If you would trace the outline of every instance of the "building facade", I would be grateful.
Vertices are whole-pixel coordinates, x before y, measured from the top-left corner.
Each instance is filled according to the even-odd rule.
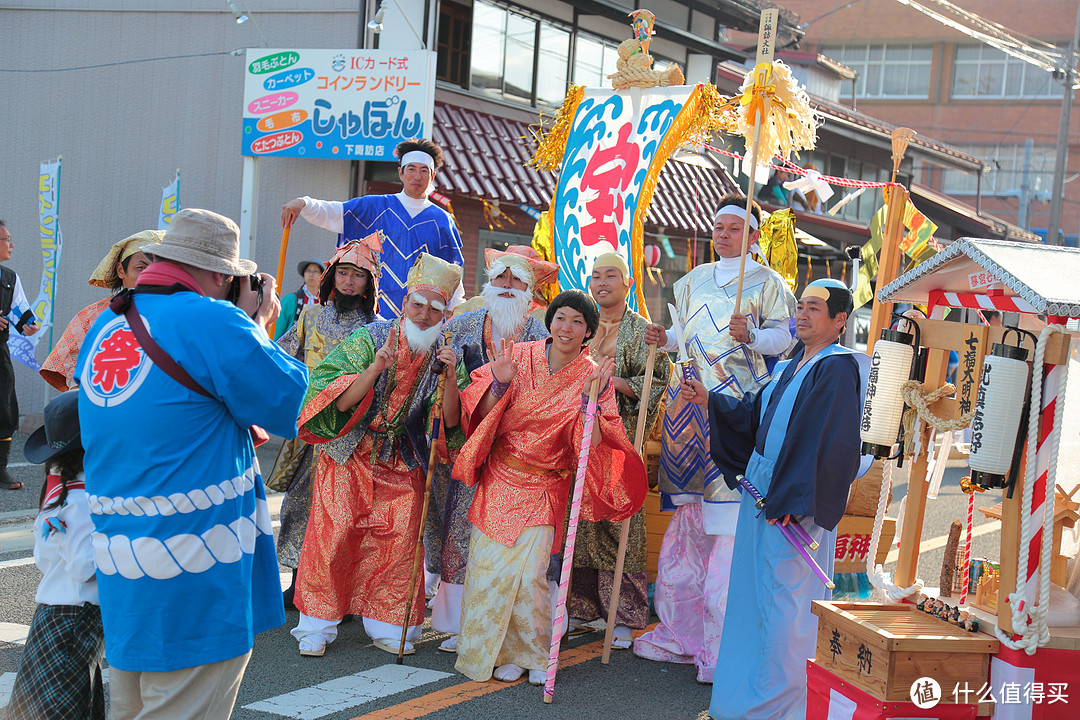
[[[896,0],[785,0],[784,6],[798,14],[804,35],[801,50],[821,53],[857,71],[855,81],[841,86],[838,101],[891,124],[909,127],[982,160],[986,168],[981,177],[927,160],[914,169],[914,181],[1023,227],[1044,234],[1047,228],[1064,89],[1051,74],[946,26]],[[963,5],[989,22],[1001,24],[1013,34],[1064,49],[1069,45],[1078,10],[1076,0],[1048,0],[1022,4],[1005,0],[986,0]],[[1080,184],[1065,182],[1060,227],[1069,243],[1075,245],[1080,229]],[[1068,135],[1068,160],[1064,179],[1072,179],[1080,169],[1077,134],[1080,129],[1080,116],[1073,112]]]

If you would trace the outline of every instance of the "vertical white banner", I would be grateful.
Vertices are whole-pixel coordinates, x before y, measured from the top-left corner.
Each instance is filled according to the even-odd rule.
[[[180,172],[178,168],[174,180],[162,189],[162,197],[159,209],[159,218],[157,228],[160,232],[167,229],[171,222],[172,217],[180,208],[179,192],[180,182]]]

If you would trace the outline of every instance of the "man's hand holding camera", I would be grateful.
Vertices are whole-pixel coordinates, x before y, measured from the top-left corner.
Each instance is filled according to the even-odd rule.
[[[269,333],[276,323],[280,310],[280,301],[276,292],[276,282],[275,277],[267,273],[259,273],[251,276],[237,277],[233,278],[233,302],[244,312]]]

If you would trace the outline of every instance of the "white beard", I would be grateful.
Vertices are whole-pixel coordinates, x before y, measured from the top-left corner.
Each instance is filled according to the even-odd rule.
[[[409,347],[412,352],[417,352],[424,353],[429,352],[440,335],[443,325],[442,321],[423,331],[409,319],[406,315],[402,315],[402,321],[401,326],[404,331]]]
[[[532,293],[528,290],[506,289],[493,286],[489,280],[482,288],[482,296],[492,322],[492,329],[495,340],[510,338],[515,338],[526,319],[526,315],[532,301]],[[508,298],[499,296],[503,293],[510,293],[513,297]]]

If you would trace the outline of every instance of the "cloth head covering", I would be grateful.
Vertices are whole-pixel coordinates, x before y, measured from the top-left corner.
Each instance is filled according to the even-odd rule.
[[[160,243],[146,246],[142,252],[163,259],[186,264],[205,270],[234,276],[251,275],[257,271],[256,262],[239,258],[239,229],[235,222],[228,218],[208,210],[200,209],[183,209],[175,214]]]
[[[493,279],[509,268],[515,277],[525,283],[530,289],[556,281],[558,274],[557,264],[543,260],[539,252],[533,247],[526,245],[510,245],[505,251],[489,248],[485,250],[485,262],[489,279]]]
[[[442,296],[444,302],[448,303],[461,282],[463,271],[462,267],[448,262],[442,259],[427,253],[420,253],[416,262],[409,272],[407,278],[406,285],[409,291],[422,290],[434,292]]]
[[[381,231],[377,231],[359,240],[353,240],[340,247],[327,265],[323,274],[324,278],[335,265],[342,263],[349,264],[368,270],[371,274],[377,286],[382,270],[381,257],[385,235]]]
[[[841,281],[831,278],[823,278],[812,282],[804,288],[801,298],[814,297],[825,300],[830,314],[833,318],[839,312],[850,314],[853,309],[853,297],[851,292]]]
[[[314,264],[318,265],[321,269],[325,269],[326,265],[321,259],[315,258],[302,261],[297,265],[298,273],[302,278],[305,274],[306,270],[310,265]]]
[[[600,254],[593,262],[592,269],[594,272],[597,268],[608,267],[612,267],[618,269],[622,275],[624,282],[629,282],[631,276],[629,266],[626,260],[620,254],[611,252]]]
[[[31,463],[40,464],[62,453],[81,447],[78,411],[78,390],[70,390],[57,396],[46,405],[43,412],[44,425],[33,432],[26,440],[24,446],[24,455]]]
[[[89,284],[93,286],[112,289],[119,278],[116,272],[116,265],[122,262],[149,245],[160,243],[164,235],[164,231],[152,230],[144,230],[115,243],[89,278]]]

